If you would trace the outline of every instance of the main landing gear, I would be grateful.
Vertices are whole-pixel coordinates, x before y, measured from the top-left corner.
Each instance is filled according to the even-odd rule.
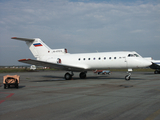
[[[131,77],[131,75],[132,69],[128,69],[128,70],[127,74],[129,74],[125,76],[125,80],[129,81]]]
[[[74,75],[72,71],[70,72],[72,73],[67,72],[64,76],[65,79],[67,80],[71,80],[73,75]],[[81,72],[79,75],[79,76],[81,79],[85,79],[86,77],[86,73],[88,72]]]
[[[67,72],[64,76],[65,79],[67,80],[71,80],[73,75]]]
[[[86,73],[88,72],[81,72],[79,75],[79,76],[81,79],[85,79],[86,77]]]

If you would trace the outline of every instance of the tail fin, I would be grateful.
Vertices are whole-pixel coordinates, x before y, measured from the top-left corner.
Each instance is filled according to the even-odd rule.
[[[49,55],[49,51],[51,51],[51,50],[41,39],[37,38],[32,39],[24,38],[13,37],[10,39],[22,40],[20,41],[25,41],[28,46],[30,50],[34,56],[35,58],[36,56],[37,60],[43,59],[44,56],[48,56]]]

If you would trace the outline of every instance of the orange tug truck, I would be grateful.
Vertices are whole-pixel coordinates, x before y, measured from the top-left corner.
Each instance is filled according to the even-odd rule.
[[[17,88],[19,88],[19,80],[20,76],[16,75],[11,75],[13,76],[9,75],[5,75],[7,76],[3,76],[3,79],[4,89],[9,88],[10,88],[11,84],[13,87],[13,85]]]

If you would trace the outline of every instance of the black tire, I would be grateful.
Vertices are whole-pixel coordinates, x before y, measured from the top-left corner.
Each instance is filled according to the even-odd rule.
[[[160,72],[160,71],[156,70],[155,69],[154,74],[159,74]]]
[[[85,79],[86,77],[86,73],[85,72],[81,72],[79,75],[79,76],[81,79]]]
[[[66,73],[64,77],[66,80],[71,80],[72,79],[72,75],[70,73]]]
[[[17,83],[15,86],[18,90],[19,86]]]
[[[154,74],[157,74],[157,70],[156,71],[155,69]]]
[[[6,89],[6,84],[4,84],[4,89]]]
[[[130,80],[130,76],[128,75],[126,75],[125,78],[125,80],[129,81]]]

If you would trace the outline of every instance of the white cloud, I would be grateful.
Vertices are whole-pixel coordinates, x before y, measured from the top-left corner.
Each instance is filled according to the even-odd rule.
[[[57,47],[67,47],[69,52],[89,52],[97,50],[100,51],[128,50],[136,50],[143,54],[147,54],[146,51],[153,47],[159,52],[160,48],[155,46],[160,43],[160,42],[153,44],[153,40],[157,41],[160,38],[154,36],[159,36],[160,24],[160,3],[154,4],[151,2],[143,4],[143,3],[132,3],[128,5],[123,3],[117,4],[102,2],[74,2],[54,0],[52,1],[31,1],[33,0],[25,1],[17,0],[15,1],[8,1],[0,2],[0,23],[1,43],[0,47],[6,44],[10,44],[10,37],[14,36],[25,37],[39,37],[47,43],[48,43],[51,48]],[[22,49],[22,53],[16,55],[21,57],[31,56],[31,53],[24,55],[26,49]],[[18,44],[25,45],[25,43],[16,43],[19,41],[15,41],[11,44]],[[153,52],[152,57],[157,57],[157,53]],[[146,46],[140,47],[140,45],[142,44]],[[141,42],[147,41],[147,43],[143,43]],[[6,42],[1,41],[6,39]]]
[[[131,33],[140,33],[145,31],[143,30],[135,30],[131,31]]]

